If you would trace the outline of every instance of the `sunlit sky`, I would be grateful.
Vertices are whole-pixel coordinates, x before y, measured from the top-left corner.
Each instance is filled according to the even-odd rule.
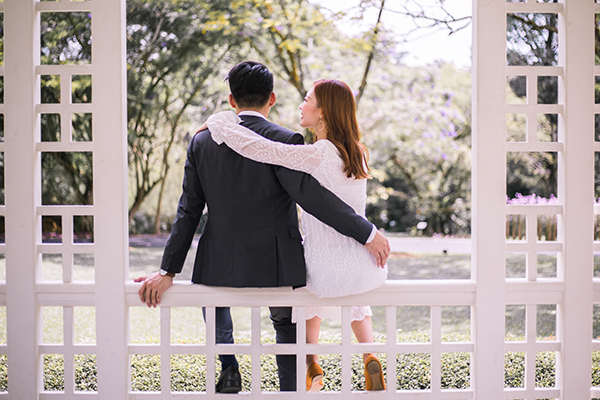
[[[471,27],[470,23],[467,27],[449,36],[447,30],[440,29],[434,30],[424,30],[411,34],[409,42],[400,44],[398,50],[408,53],[403,60],[406,64],[413,66],[424,65],[439,60],[451,62],[460,67],[471,68]],[[414,26],[411,21],[404,17],[389,11],[383,14],[383,22],[387,27],[401,34]],[[444,4],[446,9],[456,18],[471,15],[471,0],[445,0]],[[374,9],[366,15],[362,22],[343,23],[337,24],[341,29],[351,34],[357,30],[356,24],[360,25],[362,30],[372,29],[377,19],[377,10]],[[311,3],[318,4],[334,11],[346,10],[354,5],[358,4],[360,0],[310,0]],[[386,0],[386,9],[399,9],[404,0]],[[420,4],[433,6],[439,4],[439,0],[419,0]]]

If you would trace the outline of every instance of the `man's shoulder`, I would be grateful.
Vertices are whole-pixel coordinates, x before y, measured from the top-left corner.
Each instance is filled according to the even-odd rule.
[[[241,116],[243,125],[252,130],[271,140],[289,143],[303,143],[304,139],[302,135],[293,131],[271,122],[263,118],[252,116]]]
[[[212,140],[210,130],[206,129],[198,131],[197,131],[192,138],[191,143],[197,145],[201,143],[207,142],[211,142]]]

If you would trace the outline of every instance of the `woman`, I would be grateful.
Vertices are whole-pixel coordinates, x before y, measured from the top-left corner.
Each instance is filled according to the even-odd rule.
[[[314,129],[318,138],[314,145],[296,146],[271,141],[238,124],[240,120],[234,112],[224,112],[211,116],[207,123],[213,138],[219,144],[225,142],[229,147],[243,156],[259,162],[279,165],[311,174],[324,186],[353,208],[355,212],[364,216],[366,203],[366,181],[368,174],[366,159],[366,150],[360,142],[360,134],[356,117],[356,107],[352,91],[345,83],[335,80],[320,80],[315,83],[300,106],[302,127]],[[307,269],[307,289],[319,297],[335,297],[361,293],[371,290],[383,284],[387,276],[387,267],[379,268],[373,256],[358,242],[337,232],[308,213],[303,213],[301,223],[305,235],[304,246]],[[320,323],[323,318],[340,319],[340,307],[306,307],[307,343],[318,343]],[[371,319],[372,312],[370,306],[353,306],[351,326],[359,343],[373,342]],[[385,385],[381,366],[374,354],[364,354],[366,390],[385,390]],[[323,374],[316,355],[307,355],[307,391],[319,391],[323,386]]]

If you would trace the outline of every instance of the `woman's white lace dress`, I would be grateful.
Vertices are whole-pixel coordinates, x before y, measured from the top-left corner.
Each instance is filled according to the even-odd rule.
[[[243,156],[259,162],[278,165],[312,174],[325,187],[354,209],[357,214],[364,216],[366,203],[366,179],[347,178],[343,170],[343,162],[336,147],[329,140],[318,140],[314,145],[289,145],[269,140],[238,124],[241,120],[235,113],[228,111],[211,116],[207,123],[214,141],[220,144],[224,142],[232,149]],[[382,285],[387,277],[387,266],[379,269],[373,256],[358,242],[337,232],[308,213],[304,212],[301,217],[301,224],[304,235],[304,248],[307,270],[307,289],[319,297],[336,297],[366,292]],[[307,320],[316,316],[340,321],[341,307],[306,307]],[[367,315],[372,315],[370,306],[352,306],[352,320],[361,320]]]

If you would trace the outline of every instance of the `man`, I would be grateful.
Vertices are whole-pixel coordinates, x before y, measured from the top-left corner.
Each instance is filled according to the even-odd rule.
[[[389,254],[389,242],[376,228],[307,174],[277,166],[254,162],[239,155],[225,146],[218,146],[212,139],[209,130],[202,130],[195,135],[189,146],[184,175],[183,189],[176,218],[164,253],[160,271],[148,277],[137,278],[136,282],[144,282],[139,292],[142,302],[155,308],[160,302],[162,294],[171,286],[174,274],[180,272],[205,205],[209,206],[209,216],[199,241],[191,282],[205,285],[235,287],[275,287],[284,286],[301,287],[306,285],[306,270],[297,216],[296,202],[306,211],[341,233],[363,243],[376,258],[379,265],[383,266]],[[230,89],[229,102],[241,118],[243,125],[272,140],[294,144],[303,144],[303,136],[271,123],[266,119],[276,99],[273,89],[273,75],[263,64],[246,61],[235,66],[228,74]],[[296,329],[291,320],[291,307],[269,307],[278,343],[296,343]],[[242,387],[235,356],[221,356],[222,370],[216,387],[218,392],[238,392]],[[295,355],[277,355],[281,391],[296,390],[296,366]],[[217,343],[233,343],[231,317],[228,308],[216,308]]]

